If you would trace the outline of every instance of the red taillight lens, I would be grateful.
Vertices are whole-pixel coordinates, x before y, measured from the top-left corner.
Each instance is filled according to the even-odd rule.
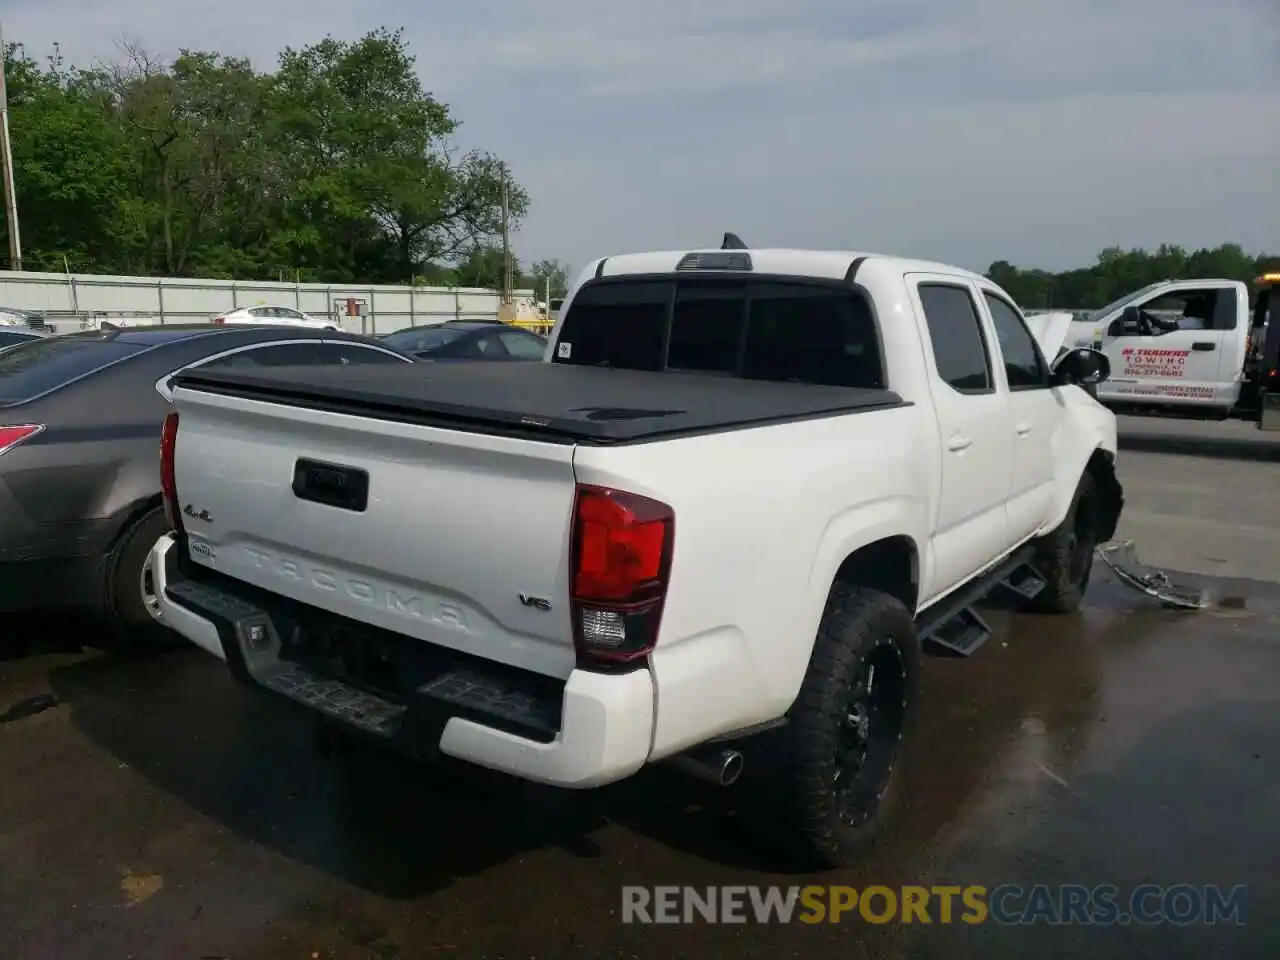
[[[43,430],[45,426],[38,424],[26,424],[24,425],[0,426],[0,454],[4,453]]]
[[[216,325],[225,325],[225,317],[221,316],[213,317],[211,322]]]
[[[572,611],[575,639],[583,666],[601,662],[625,662],[645,657],[655,645],[670,569],[674,535],[674,513],[668,505],[636,494],[580,484],[576,492],[572,538]]]
[[[162,426],[160,456],[160,472],[161,486],[166,518],[172,530],[180,534],[184,532],[177,500],[175,463],[179,415],[175,410],[166,415]]]

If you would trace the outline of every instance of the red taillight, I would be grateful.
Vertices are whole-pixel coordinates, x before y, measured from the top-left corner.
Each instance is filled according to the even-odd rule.
[[[225,317],[221,316],[213,317],[211,322],[216,325],[225,325]]]
[[[44,430],[44,426],[39,424],[26,424],[24,425],[0,426],[0,455]]]
[[[162,425],[160,456],[160,472],[161,486],[166,518],[172,530],[180,535],[184,532],[177,500],[175,463],[176,453],[176,439],[178,430],[179,418],[177,411],[171,411],[166,416]]]
[[[671,564],[674,533],[674,512],[666,504],[634,494],[594,486],[577,485],[572,532],[571,583],[573,627],[580,660],[584,666],[606,662],[627,662],[647,656],[656,642]]]

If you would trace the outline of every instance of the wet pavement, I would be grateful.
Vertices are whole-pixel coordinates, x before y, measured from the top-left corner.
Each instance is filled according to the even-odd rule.
[[[733,817],[739,787],[718,791],[659,769],[598,792],[561,793],[455,765],[420,770],[372,755],[328,762],[313,755],[306,718],[234,686],[220,664],[194,649],[135,659],[33,643],[34,625],[4,624],[0,681],[0,953],[7,960],[83,957],[406,960],[434,956],[528,958],[1032,957],[1275,958],[1280,946],[1280,584],[1266,580],[1214,580],[1222,604],[1203,614],[1168,611],[1120,586],[1098,565],[1084,614],[1066,619],[988,612],[997,635],[972,659],[926,661],[920,734],[909,762],[910,793],[896,828],[859,869],[813,876],[779,873],[759,856]],[[852,913],[837,924],[647,926],[621,923],[622,885],[957,885],[1112,884],[1126,892],[1142,883],[1248,886],[1244,925],[1010,926],[993,923],[871,924]],[[1163,496],[1159,484],[1201,468],[1190,458],[1149,449],[1126,461],[1127,495]],[[1249,477],[1275,495],[1280,485],[1256,463]]]

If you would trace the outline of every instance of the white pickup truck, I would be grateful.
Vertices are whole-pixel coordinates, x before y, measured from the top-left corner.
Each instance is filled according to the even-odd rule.
[[[1074,612],[1082,601],[1096,542],[1112,537],[1124,501],[1115,473],[1116,419],[1078,386],[1106,376],[1106,358],[1088,348],[1059,354],[1046,325],[1038,343],[1008,295],[984,277],[945,265],[857,253],[726,249],[613,256],[591,265],[570,293],[543,363],[181,374],[162,436],[162,486],[174,528],[151,552],[149,604],[160,620],[226,663],[237,678],[305,705],[328,726],[426,760],[441,753],[542,783],[581,788],[610,783],[664,760],[724,784],[736,780],[784,850],[812,864],[847,864],[873,840],[900,788],[900,744],[911,727],[921,649],[966,655],[990,634],[971,604],[998,586],[1044,611]]]
[[[1280,430],[1280,329],[1271,328],[1268,322],[1273,288],[1280,280],[1280,275],[1264,275],[1255,282],[1260,289],[1251,309],[1248,285],[1227,279],[1166,280],[1144,287],[1075,321],[1067,338],[1067,347],[1091,347],[1108,355],[1113,375],[1097,388],[1097,399],[1118,412],[1255,421],[1262,430]]]

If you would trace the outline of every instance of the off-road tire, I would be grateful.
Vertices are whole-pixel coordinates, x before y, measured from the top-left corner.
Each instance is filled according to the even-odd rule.
[[[852,865],[861,859],[880,836],[901,800],[903,755],[914,725],[921,647],[911,615],[899,600],[875,590],[837,583],[829,595],[802,687],[784,725],[759,735],[748,747],[743,779],[747,818],[754,834],[783,858],[802,868],[825,869]],[[896,738],[891,725],[885,724],[875,764],[866,763],[871,751],[864,754],[865,773],[842,781],[858,784],[862,776],[870,777],[858,792],[867,800],[864,816],[851,823],[842,818],[836,773],[852,720],[851,703],[865,668],[880,664],[881,676],[872,682],[872,696],[888,696],[889,712],[896,712]]]
[[[104,567],[104,590],[102,610],[106,626],[114,645],[131,650],[151,650],[181,645],[181,639],[177,634],[160,626],[147,611],[142,594],[142,579],[144,566],[154,544],[169,528],[162,508],[157,507],[148,511],[130,523],[108,555]]]
[[[1027,604],[1028,609],[1044,613],[1067,614],[1079,611],[1089,583],[1097,541],[1099,493],[1095,478],[1088,471],[1082,476],[1066,516],[1058,528],[1036,542],[1032,564],[1047,583],[1044,589]]]

